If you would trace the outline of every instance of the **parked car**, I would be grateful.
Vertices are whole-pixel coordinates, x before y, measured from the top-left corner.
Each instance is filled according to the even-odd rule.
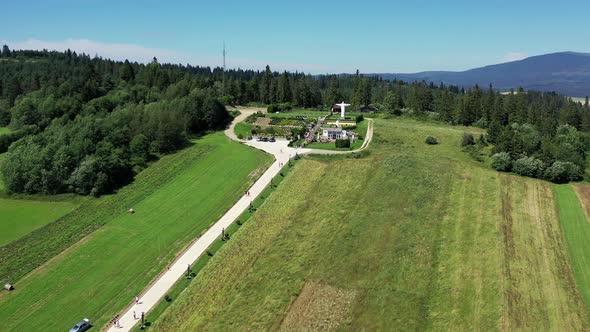
[[[93,326],[89,323],[89,319],[85,318],[83,320],[78,323],[68,331],[71,332],[81,332],[86,331],[92,327]]]
[[[276,142],[276,139],[273,137],[272,136],[269,140],[269,142]]]
[[[267,142],[270,140],[266,137],[265,136],[262,140],[264,141],[262,142]]]
[[[258,142],[262,141],[262,137],[258,136],[256,139],[256,141],[260,141]]]

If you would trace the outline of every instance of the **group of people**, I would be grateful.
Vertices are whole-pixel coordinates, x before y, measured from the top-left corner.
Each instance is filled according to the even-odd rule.
[[[116,315],[112,320],[111,322],[115,328],[121,328],[120,321],[120,315]],[[133,311],[133,318],[134,320],[141,319],[142,323],[144,322],[145,318],[145,312],[142,311],[140,317],[137,316],[136,311]],[[135,298],[135,303],[136,305],[140,304],[138,295]]]

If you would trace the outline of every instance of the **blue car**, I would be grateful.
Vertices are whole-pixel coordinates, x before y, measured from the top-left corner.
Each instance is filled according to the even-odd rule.
[[[85,318],[69,330],[69,332],[81,332],[86,331],[92,327],[90,324],[88,319],[86,318]]]

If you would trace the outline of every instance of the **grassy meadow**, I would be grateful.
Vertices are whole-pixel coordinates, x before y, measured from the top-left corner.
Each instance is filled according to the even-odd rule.
[[[5,134],[10,132],[10,129],[6,127],[0,127],[0,135]]]
[[[590,241],[590,225],[588,221],[588,215],[584,213],[584,207],[587,212],[590,207],[590,186],[586,185],[578,185],[574,187],[571,185],[555,185],[555,191],[561,222],[561,226],[569,249],[572,265],[578,286],[590,311]]]
[[[315,330],[320,329],[363,330],[582,330],[590,328],[588,313],[570,267],[551,185],[542,181],[498,173],[471,159],[459,146],[463,130],[443,125],[425,123],[402,118],[393,120],[375,119],[373,143],[363,157],[358,159],[342,156],[304,158],[270,198],[212,258],[197,277],[151,327],[155,331],[210,330]],[[441,144],[432,146],[423,143],[427,135],[435,136]]]
[[[251,129],[252,131],[253,125],[248,123],[242,122],[240,122],[235,125],[234,129],[234,133],[239,137],[240,135],[245,138],[252,136]]]
[[[0,294],[0,319],[4,331],[62,331],[70,327],[82,318],[89,317],[95,326],[102,326],[124,307],[172,261],[177,253],[220,217],[261,174],[271,162],[271,157],[259,151],[231,141],[220,132],[200,138],[191,146],[175,154],[165,157],[138,175],[136,181],[113,195],[84,204],[74,213],[69,214],[70,222],[82,221],[83,216],[91,215],[102,220],[95,222],[101,226],[85,237],[76,238],[78,242],[17,282],[15,292]],[[127,210],[132,207],[136,210],[136,214],[128,214]],[[91,223],[86,227],[95,228]]]
[[[36,229],[53,221],[75,209],[78,205],[72,202],[59,202],[41,201],[23,200],[7,199],[1,198],[0,201],[0,232],[0,247],[18,239]]]
[[[0,226],[0,248],[28,234],[34,230],[47,224],[59,218],[75,209],[79,204],[73,200],[71,201],[66,200],[56,202],[44,200],[26,199],[14,199],[2,197],[0,200]],[[0,175],[0,195],[4,190],[4,184]],[[0,168],[1,170],[2,160],[6,154],[0,154]]]

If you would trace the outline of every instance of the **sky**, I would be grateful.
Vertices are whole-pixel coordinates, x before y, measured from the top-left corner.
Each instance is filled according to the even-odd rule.
[[[355,1],[307,0],[241,1],[213,0],[173,1],[52,0],[38,1],[3,1],[0,7],[0,42],[8,44],[11,49],[27,49],[72,50],[114,59],[147,62],[155,56],[161,63],[167,62],[221,67],[223,41],[227,49],[227,68],[263,69],[266,64],[276,71],[288,70],[315,74],[328,73],[351,73],[357,70],[366,73],[400,72],[405,73],[432,70],[461,70],[520,59],[530,56],[563,51],[590,52],[590,1],[499,0],[485,1],[471,0]]]

